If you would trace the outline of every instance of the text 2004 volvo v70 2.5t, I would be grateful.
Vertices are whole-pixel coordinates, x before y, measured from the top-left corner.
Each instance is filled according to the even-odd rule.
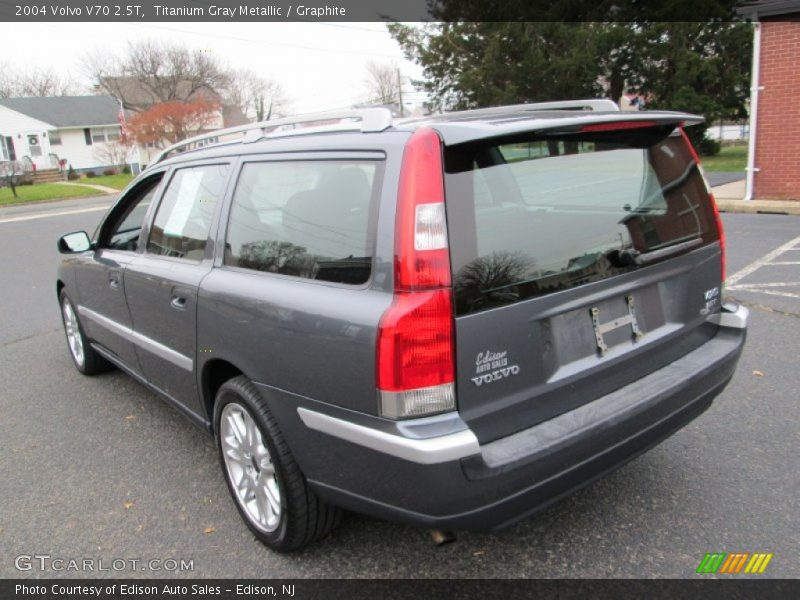
[[[269,122],[213,133],[214,139],[192,139],[168,150],[129,186],[90,239],[83,231],[62,237],[57,289],[71,355],[79,371],[90,375],[114,364],[215,435],[228,488],[251,531],[269,546],[286,551],[315,541],[336,525],[342,508],[439,529],[466,530],[493,528],[511,523],[633,458],[703,413],[731,378],[745,339],[747,310],[721,299],[725,259],[722,226],[695,154],[682,129],[699,118],[674,112],[621,113],[607,100],[499,107],[396,122],[382,108]]]

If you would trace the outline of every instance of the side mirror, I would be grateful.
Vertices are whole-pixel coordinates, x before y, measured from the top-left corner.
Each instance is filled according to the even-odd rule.
[[[84,252],[92,249],[93,245],[88,235],[85,231],[80,231],[67,234],[61,237],[58,242],[58,249],[61,254],[71,254]]]

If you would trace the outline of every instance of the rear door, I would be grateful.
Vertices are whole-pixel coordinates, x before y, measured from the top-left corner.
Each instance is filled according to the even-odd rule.
[[[705,342],[716,330],[705,318],[720,309],[721,257],[716,214],[704,180],[680,131],[671,126],[649,126],[618,131],[607,125],[600,131],[547,135],[520,135],[510,139],[454,145],[445,149],[446,198],[456,312],[458,410],[484,443],[566,412],[652,372]]]
[[[146,237],[145,251],[129,264],[125,272],[125,291],[130,310],[138,358],[144,374],[149,381],[190,412],[201,414],[195,374],[196,357],[199,350],[196,346],[197,287],[212,267],[213,243],[209,238],[227,182],[230,166],[226,161],[175,168],[170,175]]]

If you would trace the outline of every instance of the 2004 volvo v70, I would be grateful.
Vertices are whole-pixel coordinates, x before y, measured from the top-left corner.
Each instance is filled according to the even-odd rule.
[[[701,118],[676,112],[621,113],[610,100],[585,100],[484,109],[395,122],[383,108],[264,122],[191,139],[166,150],[124,192],[90,239],[84,231],[63,236],[57,287],[70,353],[79,371],[90,376],[114,364],[165,398],[170,404],[215,435],[226,483],[244,520],[257,537],[272,548],[289,551],[318,539],[336,526],[343,508],[442,530],[494,529],[519,519],[632,459],[700,415],[731,379],[745,339],[747,310],[723,300],[724,239],[719,216],[683,127]]]

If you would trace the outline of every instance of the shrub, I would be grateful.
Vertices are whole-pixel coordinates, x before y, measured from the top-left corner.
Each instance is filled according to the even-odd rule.
[[[713,156],[719,153],[721,148],[721,143],[718,141],[707,137],[703,137],[700,141],[697,148],[698,153],[702,156]]]
[[[122,169],[122,173],[127,175],[130,174],[131,174],[131,169],[129,165],[125,165]]]
[[[70,165],[67,172],[67,179],[71,181],[74,180],[79,179],[79,176],[75,171],[71,165]]]
[[[88,178],[94,178],[96,175],[94,171],[90,170],[90,171],[85,172],[85,176]]]
[[[115,175],[117,174],[116,169],[112,168],[107,168],[103,171],[103,175],[108,176]]]
[[[721,146],[720,142],[710,138],[706,134],[708,127],[706,124],[696,125],[697,126],[687,127],[685,131],[691,142],[694,147],[700,156],[712,156],[719,153]]]

